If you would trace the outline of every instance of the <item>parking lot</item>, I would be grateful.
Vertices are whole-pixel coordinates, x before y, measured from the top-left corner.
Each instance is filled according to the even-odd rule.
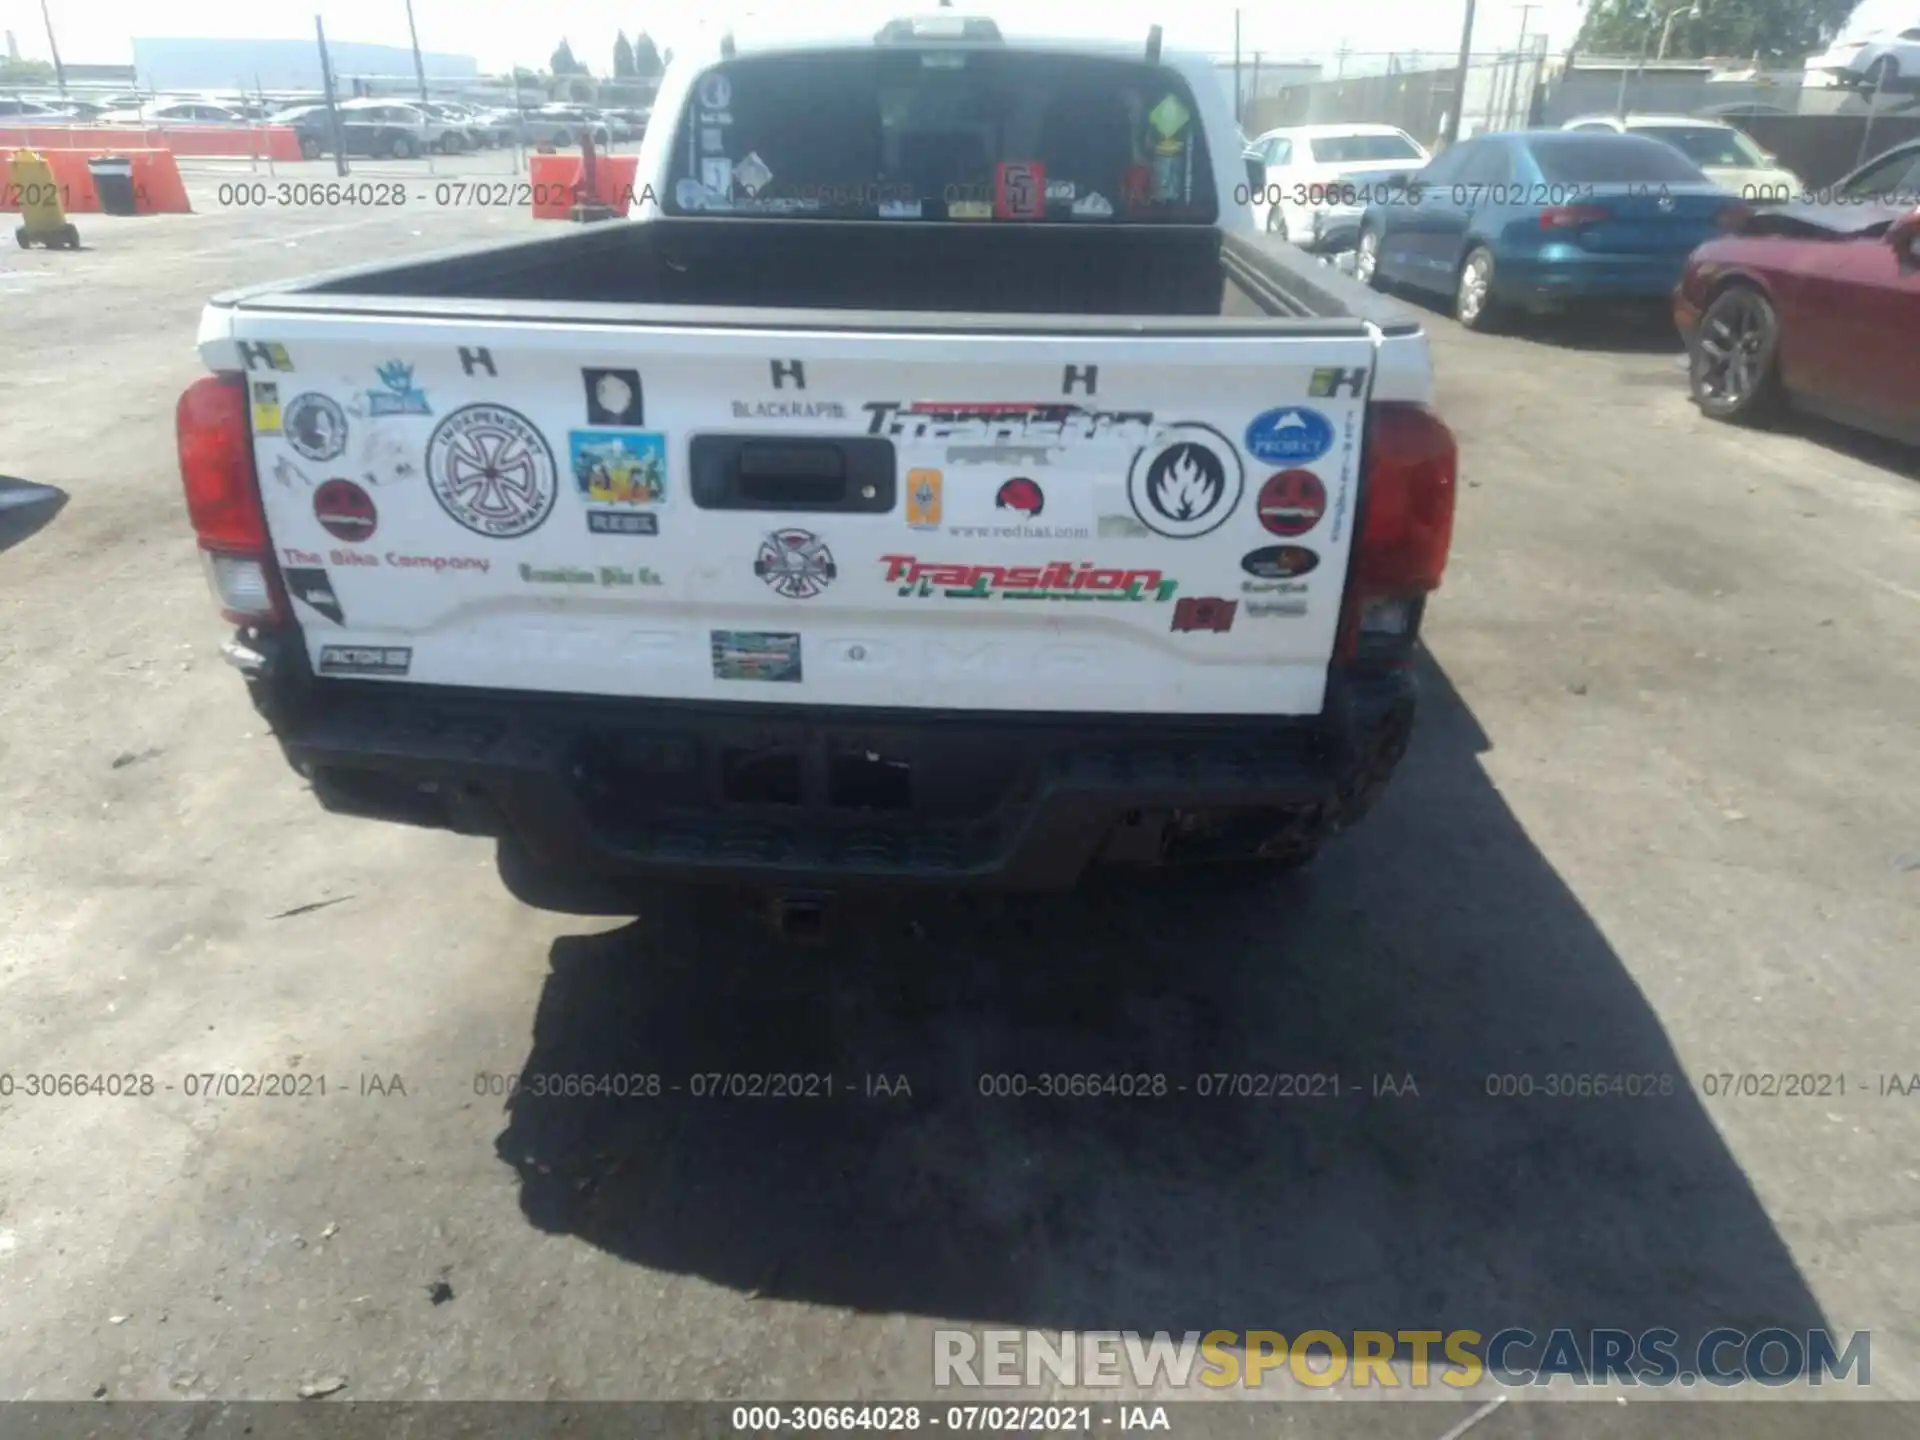
[[[822,948],[782,948],[749,916],[681,896],[631,925],[526,910],[500,888],[488,842],[325,816],[283,762],[228,667],[180,499],[171,425],[205,298],[229,287],[537,228],[520,205],[222,207],[212,172],[190,176],[197,215],[78,221],[86,249],[0,256],[0,471],[69,490],[66,511],[0,563],[0,1071],[153,1074],[151,1096],[0,1099],[0,1393],[22,1399],[282,1399],[337,1378],[336,1399],[928,1398],[936,1326],[1207,1330],[1790,1327],[1872,1331],[1872,1397],[1920,1400],[1920,872],[1920,458],[1819,424],[1760,434],[1706,422],[1688,403],[1673,341],[1629,326],[1478,336],[1429,311],[1441,410],[1461,440],[1463,481],[1449,576],[1429,610],[1423,713],[1409,758],[1377,812],[1305,873],[1249,895],[1208,886],[1104,888],[1053,901],[860,910]],[[854,1092],[828,1102],[503,1100],[489,1078],[523,1072],[832,1071]],[[977,1077],[999,1071],[1336,1073],[1338,1101],[984,1099]],[[1671,1075],[1668,1095],[1494,1099],[1501,1075]],[[184,1076],[220,1071],[324,1074],[324,1098],[189,1098]],[[1730,1098],[1712,1075],[1844,1076],[1823,1098]],[[420,176],[508,173],[500,153],[402,170]],[[1474,1439],[1548,1433],[1510,1405],[1474,1429]]]

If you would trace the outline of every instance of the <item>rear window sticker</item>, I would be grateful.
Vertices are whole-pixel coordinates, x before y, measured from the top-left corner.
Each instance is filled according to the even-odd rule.
[[[994,212],[993,204],[982,201],[952,201],[947,204],[947,215],[950,220],[992,220]]]
[[[753,195],[767,184],[773,177],[773,173],[755,152],[750,152],[747,156],[732,167],[731,176],[749,195]]]
[[[1046,180],[1045,185],[1045,200],[1050,203],[1065,203],[1074,201],[1076,197],[1076,187],[1074,182],[1061,180]]]
[[[1045,166],[1039,161],[1007,161],[996,165],[994,216],[1005,219],[1037,219],[1043,217],[1046,194]]]
[[[730,104],[733,95],[730,77],[724,73],[714,72],[703,77],[698,88],[698,99],[701,106],[710,110],[725,110]]]
[[[703,154],[716,155],[724,152],[724,140],[720,126],[703,125],[700,129],[700,147]]]
[[[705,189],[716,195],[724,196],[730,193],[733,177],[733,164],[723,156],[703,159],[701,163],[701,183]]]
[[[1111,217],[1114,212],[1112,205],[1099,192],[1095,191],[1075,200],[1072,207],[1072,213],[1079,216],[1102,217]]]
[[[1189,111],[1175,95],[1169,94],[1159,101],[1148,114],[1148,118],[1154,129],[1163,139],[1171,139],[1185,129],[1191,117]]]

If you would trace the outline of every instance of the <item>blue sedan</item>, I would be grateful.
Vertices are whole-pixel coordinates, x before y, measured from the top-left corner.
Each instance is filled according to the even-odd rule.
[[[1467,328],[1488,329],[1511,310],[1555,311],[1578,299],[1668,301],[1690,251],[1729,224],[1745,207],[1674,147],[1633,134],[1530,131],[1479,136],[1457,143],[1401,185],[1375,188],[1363,213],[1354,270],[1357,277],[1379,290],[1396,283],[1452,298],[1457,319]]]

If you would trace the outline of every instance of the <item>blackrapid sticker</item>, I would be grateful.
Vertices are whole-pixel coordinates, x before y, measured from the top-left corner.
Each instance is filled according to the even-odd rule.
[[[284,435],[289,445],[302,457],[318,464],[338,458],[345,451],[348,433],[348,419],[340,404],[328,396],[314,392],[303,392],[287,403],[283,417]]]
[[[1244,489],[1244,473],[1233,444],[1212,427],[1190,421],[1173,425],[1153,444],[1139,451],[1129,472],[1128,495],[1132,509],[1141,522],[1156,533],[1171,539],[1193,539],[1207,534],[1223,525],[1237,507]]]
[[[644,398],[640,376],[635,369],[587,367],[581,371],[586,395],[587,418],[591,426],[644,426]]]
[[[290,594],[326,618],[339,625],[345,625],[344,612],[325,569],[318,568],[296,567],[283,569],[282,573]]]
[[[553,454],[543,436],[528,419],[508,407],[477,403],[454,411],[435,428],[427,448],[428,484],[444,511],[464,528],[489,538],[510,539],[528,534],[542,525],[556,504],[557,474]]]
[[[790,632],[716,630],[710,632],[712,673],[717,680],[802,683],[801,635]]]

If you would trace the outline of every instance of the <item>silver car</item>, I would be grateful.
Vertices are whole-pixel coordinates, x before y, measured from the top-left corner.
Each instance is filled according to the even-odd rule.
[[[584,107],[549,105],[526,113],[522,130],[526,143],[567,147],[577,144],[583,135],[591,134],[596,145],[604,147],[612,143],[611,129]]]

